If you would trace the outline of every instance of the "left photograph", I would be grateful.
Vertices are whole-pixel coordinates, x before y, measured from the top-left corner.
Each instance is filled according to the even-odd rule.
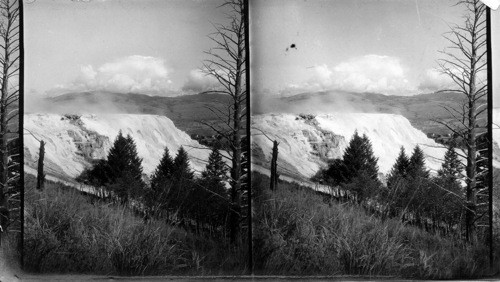
[[[69,273],[119,275],[239,275],[248,273],[248,169],[245,29],[247,5],[245,0],[169,0],[97,1],[38,0],[24,2],[25,63],[24,68],[24,170],[25,174],[24,243],[24,269],[31,273]],[[4,115],[13,111],[6,106],[16,107],[17,80],[15,67],[3,75],[1,110],[2,149],[16,143],[17,137],[5,136],[11,127],[17,129],[15,120]],[[17,173],[6,168],[17,168],[16,151],[3,157],[2,183],[16,183]],[[16,51],[4,49],[2,63],[16,66]],[[13,185],[12,189],[11,198],[19,194]],[[2,39],[7,30],[2,26]]]

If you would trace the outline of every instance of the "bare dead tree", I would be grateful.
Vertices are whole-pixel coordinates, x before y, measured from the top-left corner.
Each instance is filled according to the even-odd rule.
[[[270,185],[270,189],[273,190],[277,190],[278,186],[278,180],[279,176],[277,170],[278,149],[278,147],[279,143],[275,140],[273,142],[272,156],[271,163],[271,170]]]
[[[44,166],[45,145],[45,144],[46,143],[42,140],[40,143],[39,155],[37,173],[37,182],[36,189],[39,190],[43,190],[44,188],[45,179]]]
[[[220,123],[204,123],[224,139],[228,146],[231,164],[230,175],[230,195],[231,199],[230,232],[230,239],[232,243],[238,242],[242,218],[242,205],[243,181],[245,177],[242,166],[243,158],[242,142],[245,132],[245,120],[247,115],[246,106],[247,93],[245,80],[246,74],[245,29],[245,17],[246,9],[244,0],[228,0],[219,7],[228,10],[228,24],[213,24],[215,32],[209,35],[210,40],[214,43],[214,47],[205,52],[210,58],[204,61],[202,70],[205,74],[216,79],[221,87],[204,93],[226,94],[230,97],[230,103],[225,110],[213,107],[209,109],[217,118]]]
[[[482,143],[487,132],[487,104],[485,100],[487,93],[486,73],[487,69],[487,45],[486,6],[479,0],[461,0],[456,5],[460,7],[464,7],[466,11],[463,23],[450,26],[450,31],[444,35],[449,43],[449,47],[442,51],[443,58],[439,60],[440,70],[454,82],[455,88],[444,90],[459,94],[462,98],[458,106],[444,107],[453,119],[452,123],[441,121],[437,121],[446,127],[457,137],[463,141],[462,153],[458,153],[464,159],[466,188],[465,195],[465,210],[466,240],[470,242],[477,242],[477,232],[478,208],[484,204],[477,202],[478,196],[487,193],[486,183],[482,183],[482,176],[487,173],[487,169],[478,170],[478,163],[483,163],[485,154],[482,152],[488,148]]]
[[[19,90],[18,83],[20,51],[19,39],[19,2],[16,0],[0,0],[0,67],[1,71],[0,82],[1,93],[0,100],[0,186],[0,208],[7,208],[11,216],[19,213],[20,207],[19,170],[20,170],[19,149],[16,145],[19,139],[18,124],[19,120]],[[10,224],[13,219],[9,219]]]

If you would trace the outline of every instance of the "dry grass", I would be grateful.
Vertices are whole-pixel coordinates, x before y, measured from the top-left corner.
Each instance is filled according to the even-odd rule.
[[[36,191],[26,180],[25,239],[25,266],[27,271],[42,273],[82,273],[132,275],[199,275],[244,274],[246,267],[246,248],[234,249],[223,243],[198,236],[179,228],[166,224],[162,221],[151,221],[147,223],[135,216],[128,208],[98,201],[93,201],[75,190],[59,184],[49,183],[44,191]]]
[[[261,187],[267,187],[268,178],[257,175],[253,177],[255,198],[254,232],[256,272],[260,274],[303,275],[351,275],[449,279],[454,278],[472,278],[484,276],[488,263],[487,248],[479,246],[475,247],[468,246],[460,242],[427,233],[417,228],[406,226],[395,220],[382,221],[378,218],[366,214],[364,210],[356,206],[334,202],[306,188],[302,188],[292,184],[281,184],[278,191],[272,192]]]

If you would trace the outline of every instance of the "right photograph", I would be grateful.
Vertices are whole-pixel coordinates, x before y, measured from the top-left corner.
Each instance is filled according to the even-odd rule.
[[[488,70],[489,47],[488,8],[479,1],[472,0],[458,1],[381,1],[355,0],[323,1],[258,0],[250,2],[251,128],[253,215],[253,249],[254,273],[258,275],[304,275],[398,277],[421,279],[470,279],[498,274],[499,245],[498,200],[491,205],[491,136],[498,137],[500,131],[489,131]],[[494,187],[493,199],[498,199],[498,187]],[[493,129],[499,116],[493,113]],[[495,153],[494,166],[500,160]]]

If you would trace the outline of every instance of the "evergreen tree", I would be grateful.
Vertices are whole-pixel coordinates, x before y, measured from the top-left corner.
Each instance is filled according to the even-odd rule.
[[[403,146],[401,146],[399,155],[398,156],[394,165],[393,166],[387,179],[387,184],[388,188],[393,188],[395,182],[399,181],[399,182],[403,181],[401,179],[406,177],[408,173],[408,169],[410,164],[410,161],[407,155]]]
[[[138,157],[136,146],[133,139],[129,134],[125,138],[121,131],[120,131],[108,155],[107,162],[107,166],[110,172],[109,175],[110,189],[116,193],[122,200],[122,202],[126,202],[129,197],[139,198],[143,197],[145,185],[142,179],[142,159]]]
[[[172,184],[168,197],[168,209],[174,212],[178,212],[178,217],[182,220],[186,220],[192,212],[194,205],[197,201],[192,201],[196,186],[194,179],[194,174],[191,170],[189,164],[189,157],[183,147],[181,145],[174,160]]]
[[[358,204],[377,194],[381,185],[378,179],[378,171],[377,158],[374,157],[371,142],[365,134],[361,137],[356,130],[344,153],[342,160],[335,160],[330,163],[328,168],[323,175],[327,183],[334,185],[343,185],[344,189],[353,192],[356,196]]]
[[[321,176],[325,182],[331,185],[336,186],[337,186],[346,181],[348,172],[347,171],[346,167],[343,160],[341,159],[336,159],[329,161],[329,166]]]
[[[127,156],[129,161],[127,166],[125,170],[125,172],[131,175],[134,179],[138,181],[142,181],[142,172],[143,174],[142,165],[142,159],[138,157],[137,148],[135,142],[131,136],[127,135],[126,139],[127,145]]]
[[[150,186],[151,184],[151,189],[148,191],[146,199],[146,205],[152,213],[153,215],[158,216],[160,215],[162,211],[166,209],[168,205],[169,195],[174,182],[172,180],[173,176],[174,162],[170,154],[168,147],[165,147],[163,155],[159,163],[151,177]]]
[[[374,180],[378,179],[378,168],[377,161],[378,159],[374,157],[371,142],[365,134],[361,137],[356,130],[343,155],[343,161],[346,171],[343,182],[350,182],[354,177],[358,176],[363,172],[369,177]]]
[[[211,179],[220,182],[224,182],[227,178],[227,172],[228,170],[226,165],[223,160],[223,156],[217,148],[213,148],[211,153],[209,157],[208,163],[205,170],[202,173],[202,177],[207,179]]]
[[[431,197],[432,193],[432,184],[429,176],[429,172],[426,168],[424,154],[421,148],[417,145],[414,149],[409,163],[406,187],[401,198],[401,204],[407,207],[409,212],[415,216],[415,223],[420,226],[422,225],[422,218],[428,210],[433,200]]]
[[[424,154],[421,148],[417,145],[414,149],[414,150],[410,159],[409,165],[408,168],[408,173],[411,177],[416,178],[418,177],[429,178],[429,172],[425,167],[425,159]]]
[[[456,152],[452,143],[450,143],[444,156],[444,161],[442,165],[442,167],[438,172],[438,176],[443,177],[452,178],[457,181],[460,177],[461,179],[461,174],[463,170],[463,166],[459,159],[458,160],[458,155]]]
[[[200,185],[193,194],[193,202],[197,202],[197,209],[195,206],[195,212],[198,218],[216,227],[224,225],[224,221],[229,212],[229,195],[224,183],[227,179],[228,168],[224,161],[222,155],[217,148],[214,148],[210,154],[208,163],[205,170],[203,171],[201,180],[199,181]]]
[[[174,160],[173,170],[173,174],[175,178],[180,179],[192,179],[194,178],[194,174],[191,170],[191,169],[189,165],[189,158],[187,153],[183,147],[181,146],[178,151],[176,156]]]
[[[165,147],[165,149],[162,157],[159,164],[155,170],[155,171],[151,177],[151,186],[153,190],[157,189],[158,185],[164,180],[172,178],[172,175],[174,167],[174,162],[171,156],[170,155],[168,147]]]
[[[393,167],[391,171],[391,173],[398,173],[399,175],[406,176],[408,172],[408,168],[410,164],[410,160],[406,154],[405,149],[402,145],[400,149],[400,154],[399,154]]]
[[[75,179],[79,182],[97,187],[101,187],[111,183],[110,177],[111,175],[111,170],[106,160],[104,159],[100,159],[93,162],[93,166],[91,168],[87,168]]]
[[[440,219],[450,224],[459,223],[464,204],[462,196],[463,194],[463,189],[460,183],[460,179],[462,178],[463,165],[460,161],[452,143],[450,143],[444,157],[444,161],[440,170],[438,170],[438,174],[434,181],[435,186],[432,192],[434,196],[429,200],[432,204],[430,211],[432,218]]]
[[[123,135],[121,130],[120,130],[114,142],[112,147],[109,152],[107,158],[107,164],[110,169],[109,179],[111,183],[115,182],[117,178],[121,177],[121,176],[128,166],[129,162],[128,157],[127,139]]]

